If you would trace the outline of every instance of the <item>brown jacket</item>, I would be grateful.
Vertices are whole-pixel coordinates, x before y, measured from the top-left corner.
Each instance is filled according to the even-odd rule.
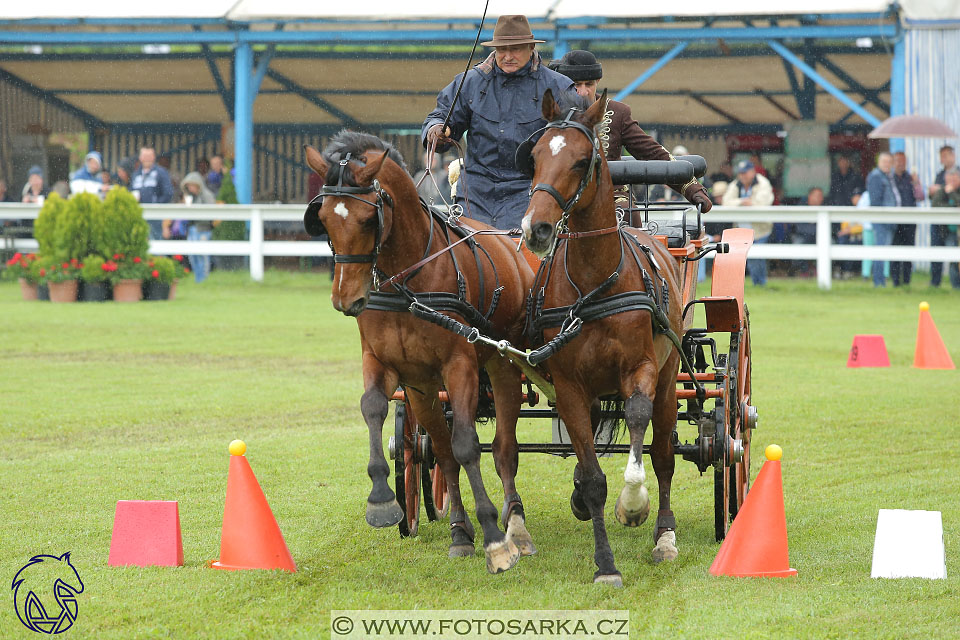
[[[620,160],[624,146],[637,160],[670,160],[671,156],[667,150],[654,139],[642,130],[637,121],[633,119],[630,107],[623,103],[609,99],[603,120],[598,127],[599,134],[607,160]]]

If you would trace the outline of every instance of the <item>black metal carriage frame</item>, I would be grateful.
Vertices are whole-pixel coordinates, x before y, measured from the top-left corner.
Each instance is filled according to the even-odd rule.
[[[713,467],[715,532],[717,542],[723,539],[742,504],[750,485],[750,440],[758,420],[752,397],[752,368],[749,312],[744,301],[745,258],[754,238],[751,229],[726,229],[718,244],[705,235],[700,212],[684,204],[649,203],[649,182],[630,184],[644,187],[638,200],[630,188],[627,205],[622,208],[624,218],[638,223],[666,246],[681,267],[684,330],[681,344],[695,371],[695,379],[706,389],[701,401],[689,373],[680,372],[677,377],[678,419],[697,428],[693,442],[681,441],[677,428],[673,433],[673,453],[695,464],[702,474]],[[395,405],[395,432],[389,442],[389,455],[395,462],[395,481],[397,500],[407,516],[398,524],[401,536],[417,535],[421,503],[430,522],[445,517],[448,507],[445,481],[433,455],[428,435],[418,423],[401,389],[392,398]],[[542,453],[566,457],[575,455],[571,443],[562,441],[565,431],[553,402],[547,401],[547,408],[538,407],[540,396],[524,375],[524,406],[519,418],[552,420],[554,439],[548,443],[519,443],[520,453]],[[711,295],[696,299],[698,260],[715,250],[713,266]],[[629,453],[629,443],[606,442],[610,434],[598,433],[596,439],[599,454]],[[692,327],[695,305],[704,306],[705,327]],[[650,214],[680,214],[680,221],[657,222]],[[606,412],[602,417],[622,418],[622,412]],[[694,157],[701,167],[696,173],[701,176],[706,167],[702,159]],[[481,443],[481,452],[491,452],[491,443]],[[727,334],[726,351],[721,350],[722,334]],[[446,403],[446,392],[440,391],[440,401]],[[452,414],[444,404],[450,425]],[[644,445],[644,453],[649,454],[650,445]]]

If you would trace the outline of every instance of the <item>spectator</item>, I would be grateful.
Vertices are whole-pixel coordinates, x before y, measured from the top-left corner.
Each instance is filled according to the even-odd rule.
[[[863,240],[863,223],[856,221],[841,221],[837,236],[837,244],[843,245],[862,244]],[[840,278],[853,277],[861,272],[862,266],[861,261],[840,261]],[[854,206],[860,208],[859,204],[864,193],[863,187],[858,186],[853,189],[851,200],[846,206]]]
[[[207,187],[202,175],[198,172],[191,172],[182,180],[184,203],[188,205],[193,204],[216,204],[216,197]],[[187,241],[209,241],[212,237],[212,221],[194,221],[188,226],[187,235]],[[210,256],[194,255],[189,255],[188,258],[197,283],[204,281],[208,276],[210,269]]]
[[[71,193],[92,193],[100,195],[102,182],[99,176],[103,168],[103,163],[101,154],[96,151],[91,151],[85,156],[83,166],[71,175],[69,184]]]
[[[729,161],[723,161],[720,165],[718,171],[710,175],[710,179],[715,183],[719,182],[723,182],[727,184],[732,181],[734,176],[733,172],[733,168]]]
[[[931,203],[935,194],[944,189],[946,181],[946,173],[951,169],[957,168],[955,152],[952,146],[946,145],[940,148],[940,161],[943,168],[937,175],[934,183],[930,188]],[[931,246],[953,246],[948,244],[950,234],[948,225],[941,225],[933,224],[931,228]],[[938,287],[942,278],[943,263],[936,262],[931,264],[931,285]],[[935,204],[934,206],[944,206]]]
[[[209,170],[205,175],[206,184],[210,191],[217,195],[221,186],[224,169],[223,158],[219,155],[214,155],[209,162]]]
[[[173,187],[169,175],[165,169],[156,164],[156,154],[154,149],[150,147],[143,147],[139,153],[140,167],[133,174],[131,178],[131,187],[133,193],[141,203],[149,204],[154,203],[170,203],[173,196]],[[158,220],[149,220],[151,239],[161,239],[163,232],[163,223]]]
[[[157,158],[156,164],[166,170],[170,178],[173,189],[173,195],[171,198],[170,202],[182,202],[182,192],[180,187],[181,177],[171,169],[171,158],[167,155],[162,155]]]
[[[194,170],[204,177],[209,173],[210,169],[210,162],[206,157],[202,157],[196,160]]]
[[[793,244],[816,244],[817,240],[816,235],[816,231],[817,227],[816,223],[798,223],[794,225],[791,240]],[[809,190],[804,203],[806,206],[817,207],[823,206],[825,202],[824,190],[820,187],[815,186]],[[810,263],[806,260],[792,261],[803,277],[811,275]]]
[[[448,185],[440,154],[434,153],[431,169],[431,175],[427,175],[426,167],[414,176],[414,183],[418,185],[417,190],[422,199],[430,204],[443,208],[450,202],[450,191],[443,192],[439,189],[445,189]],[[425,167],[429,153],[423,153],[423,160]]]
[[[0,178],[0,203],[15,202],[12,196],[9,194],[7,185],[6,180]]]
[[[100,197],[104,199],[106,195],[113,186],[113,178],[109,172],[104,170],[99,174],[100,192]]]
[[[960,207],[960,169],[954,166],[943,172],[944,183],[943,187],[935,191],[931,199],[932,205],[936,207]],[[958,225],[932,225],[941,229],[932,237],[938,242],[931,242],[932,246],[958,246]],[[960,263],[950,263],[948,268],[951,285],[954,289],[960,289]],[[934,263],[931,267],[931,286],[939,287],[942,276],[943,263]]]
[[[836,161],[837,168],[831,175],[830,189],[827,199],[828,203],[833,206],[850,206],[855,192],[858,188],[862,191],[864,183],[862,177],[853,171],[849,157],[845,155],[839,155]]]
[[[746,160],[739,162],[736,169],[737,179],[730,183],[723,197],[723,205],[727,207],[768,207],[772,205],[774,197],[771,184],[765,177],[757,173],[755,166],[751,161]],[[767,264],[765,259],[752,259],[747,261],[747,266],[753,283],[758,286],[765,286],[767,279]],[[744,223],[742,226],[753,229],[755,234],[754,243],[758,244],[767,243],[773,228],[773,224],[769,222]]]
[[[902,207],[901,197],[892,174],[893,158],[889,152],[881,152],[878,157],[877,166],[867,177],[867,191],[871,207]],[[895,225],[884,223],[872,223],[874,238],[874,246],[889,246],[892,242]],[[872,272],[874,287],[882,287],[886,285],[885,266],[885,261],[875,259],[872,264]]]
[[[907,171],[907,159],[904,152],[896,152],[894,156],[894,181],[901,197],[902,207],[916,207],[918,202],[923,200],[925,196],[916,172],[911,173]],[[909,285],[912,273],[912,261],[897,261],[890,263],[890,275],[894,286]],[[895,224],[892,244],[896,246],[914,246],[916,238],[916,224]]]
[[[117,165],[117,184],[129,190],[131,189],[131,184],[132,176],[135,171],[136,162],[133,157],[124,157]]]
[[[44,183],[44,176],[42,167],[35,165],[29,169],[28,180],[22,191],[22,203],[28,203],[42,205],[48,193]]]

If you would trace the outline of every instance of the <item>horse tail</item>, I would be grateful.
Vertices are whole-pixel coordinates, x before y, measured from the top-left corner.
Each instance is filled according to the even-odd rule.
[[[480,367],[479,372],[479,384],[477,408],[475,418],[476,422],[482,424],[486,424],[496,417],[493,395],[493,387],[489,376],[485,368]]]
[[[598,436],[602,434],[603,440],[598,446],[598,455],[609,454],[611,445],[617,443],[626,430],[626,423],[624,417],[625,400],[616,398],[600,399],[601,418],[597,425],[594,435],[595,443]],[[606,438],[609,433],[609,440]]]

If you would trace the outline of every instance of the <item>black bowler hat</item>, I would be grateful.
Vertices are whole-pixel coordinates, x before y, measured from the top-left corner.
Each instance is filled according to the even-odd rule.
[[[602,79],[602,66],[591,52],[584,50],[572,50],[567,53],[559,60],[552,61],[548,67],[568,77],[575,82],[594,80]]]

